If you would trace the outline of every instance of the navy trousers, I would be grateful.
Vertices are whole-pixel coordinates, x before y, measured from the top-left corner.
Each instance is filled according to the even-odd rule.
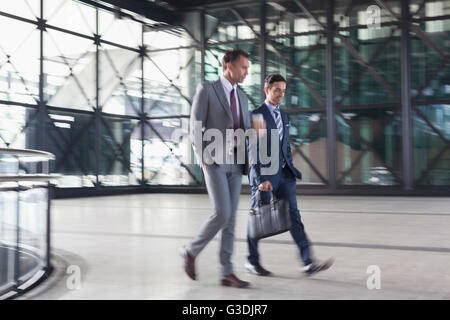
[[[294,241],[297,245],[300,253],[301,260],[305,266],[313,262],[312,261],[310,243],[304,229],[299,210],[298,209],[296,197],[296,181],[294,176],[287,167],[281,168],[273,182],[273,194],[279,199],[285,199],[289,202],[290,208],[290,214],[292,225],[290,232]],[[258,241],[247,236],[247,239],[249,251],[248,261],[253,264],[259,263]],[[257,195],[258,187],[256,183],[252,183],[252,198],[251,205],[253,209],[258,204],[256,199]],[[270,192],[260,192],[261,199],[263,204],[266,204],[270,202]]]

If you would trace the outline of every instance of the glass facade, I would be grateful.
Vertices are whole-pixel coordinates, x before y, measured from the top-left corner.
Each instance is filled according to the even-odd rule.
[[[250,73],[241,87],[248,94],[250,110],[263,103],[263,80],[268,73],[281,73],[289,81],[282,107],[289,115],[292,152],[295,164],[303,174],[303,180],[298,182],[300,189],[319,188],[333,192],[359,186],[372,188],[406,190],[437,187],[447,191],[450,186],[450,66],[449,61],[450,1],[405,0],[359,1],[342,0],[332,1],[295,0],[234,2],[230,5],[210,5],[199,11],[185,12],[180,25],[171,26],[141,17],[96,8],[75,0],[58,3],[48,0],[21,0],[0,2],[0,27],[15,31],[3,34],[0,45],[0,146],[47,150],[57,155],[51,170],[63,175],[58,188],[101,188],[118,187],[155,188],[163,186],[198,187],[203,185],[202,171],[194,162],[188,135],[190,108],[197,85],[203,81],[215,81],[222,72],[221,59],[227,49],[240,48],[250,53]]]

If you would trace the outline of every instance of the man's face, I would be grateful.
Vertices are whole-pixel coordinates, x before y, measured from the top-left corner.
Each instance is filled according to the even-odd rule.
[[[238,83],[242,83],[247,75],[248,75],[249,63],[249,59],[243,56],[240,56],[238,60],[233,63],[227,63],[227,68],[229,72],[230,76],[234,82]]]
[[[286,82],[282,81],[278,81],[280,82],[275,82],[273,83],[271,88],[264,88],[268,101],[272,104],[276,106],[280,105],[282,102],[285,94],[286,88]]]

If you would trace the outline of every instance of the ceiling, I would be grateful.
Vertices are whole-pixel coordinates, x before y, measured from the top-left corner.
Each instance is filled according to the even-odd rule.
[[[173,25],[177,25],[181,20],[181,14],[187,10],[198,9],[202,7],[218,5],[222,4],[242,2],[243,1],[231,0],[78,0],[99,7],[104,6],[108,8],[123,9],[133,12],[146,17],[154,21],[166,23]]]

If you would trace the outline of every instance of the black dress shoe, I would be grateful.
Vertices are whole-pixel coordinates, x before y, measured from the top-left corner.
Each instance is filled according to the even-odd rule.
[[[270,276],[272,273],[269,271],[263,268],[259,263],[253,264],[249,262],[248,261],[245,265],[246,268],[249,273],[260,276]]]
[[[250,286],[250,283],[245,281],[243,281],[238,278],[233,274],[229,274],[231,275],[225,276],[221,279],[221,285],[224,286],[230,286],[238,288],[245,288]]]
[[[192,280],[196,280],[195,263],[195,259],[184,246],[178,250],[180,254],[184,260],[184,269],[186,273]]]
[[[303,268],[303,272],[308,276],[311,276],[319,272],[329,269],[332,265],[334,261],[331,257],[330,259],[326,260],[325,262],[319,263],[314,262],[307,266]]]

